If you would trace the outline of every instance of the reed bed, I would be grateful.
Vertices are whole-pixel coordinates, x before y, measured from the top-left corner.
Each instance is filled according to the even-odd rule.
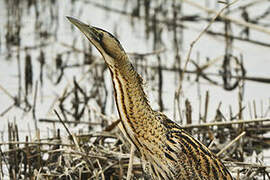
[[[72,134],[63,130],[57,129],[55,137],[43,139],[38,136],[38,131],[35,140],[30,141],[27,135],[24,141],[18,141],[20,137],[17,123],[10,123],[8,129],[9,141],[0,143],[1,151],[0,158],[2,162],[0,167],[1,177],[7,176],[11,179],[131,179],[148,179],[147,175],[142,170],[139,154],[125,137],[122,133],[119,123],[121,121],[117,120],[108,126],[103,131]],[[214,152],[220,157],[233,174],[236,179],[268,179],[270,176],[270,167],[261,162],[254,152],[258,154],[262,151],[270,148],[270,139],[262,136],[269,131],[270,125],[270,118],[263,118],[251,120],[243,120],[219,121],[210,123],[194,124],[184,126],[182,127],[194,135],[208,146]],[[244,162],[245,159],[253,156],[259,161],[251,163]]]
[[[152,94],[156,109],[165,112],[173,112],[173,119],[212,150],[227,166],[236,180],[270,179],[269,154],[270,140],[269,136],[270,126],[270,102],[268,96],[260,102],[250,97],[245,101],[246,82],[269,86],[270,80],[269,76],[254,76],[248,73],[253,70],[246,67],[247,57],[235,49],[235,42],[241,42],[254,47],[270,48],[269,41],[255,38],[253,32],[259,32],[269,37],[269,24],[267,20],[270,13],[269,7],[255,15],[249,13],[261,5],[269,5],[263,0],[250,2],[238,1],[216,1],[210,6],[211,2],[206,0],[204,4],[188,0],[156,1],[152,0],[123,1],[121,8],[105,3],[94,1],[70,0],[66,14],[78,17],[86,11],[83,7],[90,7],[104,12],[105,16],[112,15],[121,17],[128,21],[131,29],[137,30],[136,24],[143,26],[145,40],[154,47],[146,53],[128,52],[136,69],[149,84],[148,92]],[[48,179],[150,179],[142,170],[139,153],[123,134],[120,120],[112,114],[117,114],[113,99],[112,89],[106,85],[106,67],[100,57],[96,55],[86,41],[77,39],[78,34],[69,34],[72,41],[65,41],[59,37],[60,22],[64,17],[60,16],[61,1],[32,1],[6,0],[2,3],[6,6],[5,31],[0,32],[0,50],[5,50],[1,57],[8,63],[14,63],[17,83],[15,89],[9,90],[6,84],[0,84],[0,92],[10,100],[0,112],[1,121],[7,121],[12,114],[17,121],[7,123],[7,130],[1,131],[2,138],[0,144],[0,179],[27,179],[31,180]],[[218,57],[204,57],[197,51],[192,50],[204,35],[223,44],[222,55]],[[210,87],[217,87],[226,92],[237,94],[237,105],[226,107],[225,113],[222,101],[216,106],[211,106],[213,91],[202,91],[201,86],[206,85]],[[175,94],[171,100],[173,107],[168,110],[166,106],[166,77],[169,73],[173,75]],[[48,116],[41,116],[39,106],[48,96],[54,97],[45,111],[50,112]],[[31,128],[26,132],[22,132],[20,127],[25,120],[16,114],[30,115]],[[184,52],[186,31],[198,32],[189,46],[188,51]],[[195,105],[186,94],[191,86],[196,86],[198,101]],[[34,25],[30,35],[21,30],[29,25],[23,20],[33,16]],[[188,5],[200,12],[186,14],[182,8]],[[24,36],[32,36],[34,43],[25,43]],[[46,136],[42,130],[44,124],[50,127]],[[205,24],[204,28],[196,29],[192,24]],[[74,69],[76,76],[68,74]],[[118,21],[114,26],[117,34]],[[209,28],[217,25],[224,28]],[[164,40],[164,34],[171,38]],[[211,7],[221,7],[219,11]],[[80,125],[84,130],[76,130]],[[51,92],[48,86],[56,90]],[[55,51],[56,47],[62,50]],[[237,17],[232,15],[241,14]]]

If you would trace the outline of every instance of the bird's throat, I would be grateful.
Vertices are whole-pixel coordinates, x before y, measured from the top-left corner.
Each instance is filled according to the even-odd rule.
[[[115,68],[111,67],[110,69],[115,93],[115,98],[119,114],[125,129],[130,136],[135,133],[139,126],[141,126],[146,119],[145,118],[152,109],[148,103],[147,99],[143,90],[141,77],[139,76],[130,63],[126,63],[120,67]]]

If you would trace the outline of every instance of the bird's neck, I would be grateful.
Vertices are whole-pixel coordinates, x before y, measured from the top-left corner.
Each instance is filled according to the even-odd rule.
[[[134,132],[138,125],[140,124],[147,119],[145,117],[149,115],[152,110],[145,95],[142,85],[142,79],[138,73],[135,70],[131,64],[128,60],[127,60],[122,63],[110,68],[111,73],[115,92],[115,97],[120,118],[125,126],[130,130]]]

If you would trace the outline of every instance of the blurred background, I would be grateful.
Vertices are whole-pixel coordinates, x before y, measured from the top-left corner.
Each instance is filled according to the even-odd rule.
[[[136,69],[145,81],[144,86],[150,102],[154,109],[162,111],[171,119],[183,125],[216,122],[224,122],[265,118],[270,117],[270,55],[270,3],[266,0],[240,0],[228,8],[215,20],[211,26],[195,44],[193,48],[186,69],[185,65],[191,44],[206,27],[212,19],[230,1],[160,0],[61,0],[1,0],[0,9],[0,121],[1,142],[12,140],[10,130],[15,128],[20,133],[19,140],[25,140],[26,134],[31,140],[37,137],[54,137],[57,128],[64,129],[53,110],[57,110],[72,132],[79,132],[100,131],[116,120],[118,116],[114,100],[112,84],[109,72],[100,54],[75,27],[71,25],[65,16],[72,16],[82,21],[109,31],[117,37],[128,54]],[[258,134],[269,147],[269,124],[261,131],[257,126],[249,134]],[[249,153],[263,154],[265,163],[269,161],[269,152],[265,150],[263,145],[258,147],[251,143]],[[226,131],[224,136],[230,135],[231,131]]]

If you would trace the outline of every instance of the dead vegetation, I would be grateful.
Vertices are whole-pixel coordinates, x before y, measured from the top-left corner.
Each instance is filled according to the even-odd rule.
[[[20,131],[20,120],[8,124],[8,131],[1,134],[7,133],[7,138],[0,143],[0,179],[147,179],[147,176],[143,173],[138,153],[121,132],[117,118],[105,114],[115,113],[115,107],[113,102],[112,91],[106,84],[106,68],[98,56],[94,55],[91,48],[85,40],[81,42],[76,38],[70,43],[58,41],[57,32],[60,20],[59,13],[60,2],[54,1],[31,1],[5,0],[7,15],[5,38],[5,45],[1,40],[1,46],[6,46],[4,55],[7,60],[17,62],[18,81],[16,94],[6,88],[4,84],[0,84],[0,91],[14,102],[6,105],[5,109],[0,109],[1,121],[14,109],[25,113],[32,114],[34,128],[25,134]],[[205,7],[195,1],[184,0],[180,1],[175,0],[169,1],[136,0],[138,1],[124,1],[122,9],[93,1],[79,1],[84,5],[89,5],[100,10],[104,10],[105,14],[111,13],[130,18],[130,25],[136,29],[135,25],[137,20],[144,23],[146,39],[153,41],[152,51],[147,53],[129,53],[139,73],[154,87],[151,91],[154,95],[160,111],[168,111],[164,105],[165,77],[167,73],[173,73],[175,85],[174,107],[169,111],[173,111],[174,119],[217,154],[231,171],[236,179],[270,179],[270,166],[265,163],[269,158],[262,153],[270,148],[269,132],[270,128],[270,104],[269,97],[262,102],[252,101],[246,104],[243,99],[245,95],[245,82],[254,82],[269,85],[270,78],[246,75],[249,70],[245,66],[245,56],[234,49],[234,41],[241,41],[256,46],[270,47],[269,41],[261,41],[251,36],[252,32],[257,31],[269,35],[269,25],[265,19],[269,19],[270,7],[255,16],[248,14],[260,4],[268,5],[266,1],[261,0],[250,2],[242,2],[236,6],[226,7],[223,12],[208,8],[209,2],[205,0]],[[203,33],[224,43],[223,55],[213,59],[200,57],[200,52],[189,52],[198,56],[183,55],[183,46],[184,31],[195,29],[189,23],[205,23],[212,25],[218,24],[224,26],[221,31],[209,28],[194,30]],[[238,99],[237,109],[228,106],[229,113],[223,113],[222,102],[216,107],[210,109],[211,93],[207,91],[202,92],[199,87],[203,84],[221,88],[232,93],[237,93]],[[41,117],[37,112],[37,104],[42,102],[44,91],[49,91],[45,88],[50,83],[57,89],[64,86],[49,108],[49,112],[57,109],[52,117]],[[22,43],[23,18],[30,13],[29,7],[35,10],[35,27],[34,32],[36,40],[33,45],[26,45]],[[198,90],[199,103],[198,113],[194,115],[194,106],[185,94],[188,89],[182,82],[196,83]],[[53,125],[61,123],[63,128],[50,128],[47,139],[41,132],[42,123]],[[201,14],[193,13],[185,14],[182,8],[187,5],[200,10]],[[48,47],[59,45],[63,50],[51,55]],[[170,41],[165,43],[162,34],[165,30],[172,37]],[[83,125],[88,128],[82,132],[75,132],[71,129]],[[168,53],[173,54],[171,60],[173,65],[166,64],[166,57]],[[226,2],[217,1],[216,6],[226,6]],[[77,12],[72,7],[76,2],[70,1],[71,6],[70,12]],[[233,13],[239,13],[242,18],[232,18]],[[78,72],[76,76],[68,76],[71,70]],[[241,33],[233,32],[235,25]],[[169,51],[166,43],[174,48]],[[81,9],[75,16],[79,16],[83,10]],[[214,117],[210,117],[210,112],[215,113]],[[79,43],[83,45],[79,48],[75,45]]]

